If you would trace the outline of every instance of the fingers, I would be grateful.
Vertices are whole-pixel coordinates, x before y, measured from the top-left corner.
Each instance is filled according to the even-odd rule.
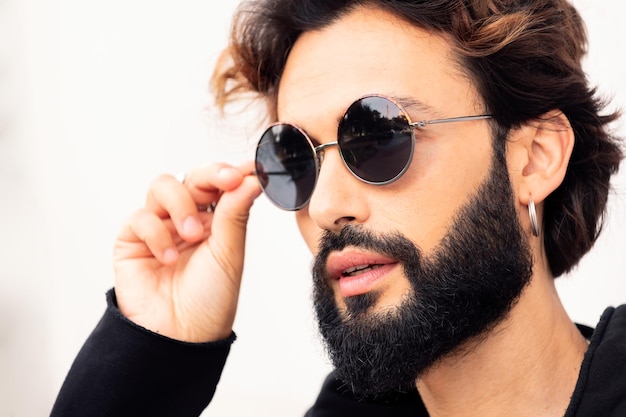
[[[197,204],[185,186],[179,182],[171,175],[163,175],[154,180],[151,185],[146,199],[145,210],[152,213],[157,217],[161,219],[171,219],[179,235],[185,240],[192,241],[199,239],[203,231],[202,225],[198,217],[197,208]]]
[[[234,190],[223,194],[215,208],[215,214],[216,222],[227,224],[225,225],[239,226],[246,225],[249,215],[249,211],[254,201],[260,194],[261,190],[256,177],[252,175],[244,177],[241,184]]]
[[[178,252],[175,245],[172,232],[174,228],[172,222],[165,222],[154,213],[146,209],[142,209],[134,213],[120,234],[116,243],[117,247],[117,252],[121,252],[127,258],[148,258],[153,256],[161,263],[167,265],[176,262],[178,258]]]
[[[186,242],[198,242],[217,232],[214,240],[219,240],[216,248],[230,253],[243,244],[249,210],[254,200],[261,192],[258,182],[254,176],[247,175],[252,171],[252,163],[248,163],[236,168],[225,164],[213,164],[187,172],[183,185],[171,175],[162,175],[151,184],[146,200],[145,208],[135,213],[124,228],[119,237],[120,244],[143,244],[145,248],[135,247],[130,251],[122,252],[139,256],[148,251],[163,264],[170,264],[176,261],[182,244]],[[212,204],[216,203],[214,213],[199,212],[198,206]],[[240,242],[228,242],[235,239]]]
[[[195,169],[187,173],[184,184],[182,184],[172,176],[164,175],[156,179],[151,185],[146,202],[146,208],[162,218],[171,218],[178,232],[183,239],[190,241],[195,241],[201,238],[203,230],[198,214],[198,206],[206,206],[216,203],[224,192],[232,191],[242,183],[244,175],[240,170],[225,164],[213,164],[208,166]]]
[[[222,194],[215,208],[212,228],[211,247],[217,260],[225,262],[240,258],[245,248],[245,239],[250,209],[254,201],[262,192],[256,176],[251,174],[253,170],[253,163],[249,162],[238,167],[238,171],[244,174],[238,187]],[[240,266],[239,264],[231,265],[223,264],[222,269],[235,273]]]
[[[212,164],[207,166],[193,169],[187,173],[184,182],[195,200],[202,204],[207,204],[215,201],[216,190],[218,194],[222,191],[229,191],[239,186],[247,174],[246,167],[250,164],[246,164],[239,167],[223,164]]]

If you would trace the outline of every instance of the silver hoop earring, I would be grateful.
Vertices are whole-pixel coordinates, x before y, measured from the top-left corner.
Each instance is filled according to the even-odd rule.
[[[538,224],[537,215],[535,205],[533,200],[531,196],[530,198],[528,208],[531,225],[532,232],[535,237],[538,237],[540,234],[540,232]]]

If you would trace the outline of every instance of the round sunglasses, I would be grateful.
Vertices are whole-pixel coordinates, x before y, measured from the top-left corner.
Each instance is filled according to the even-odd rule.
[[[340,154],[345,165],[352,174],[366,183],[380,185],[388,184],[400,178],[407,170],[412,160],[415,144],[414,130],[432,124],[458,122],[491,118],[491,115],[468,116],[413,122],[402,106],[391,99],[380,95],[369,95],[360,98],[350,105],[343,115],[338,127],[337,141],[315,146],[306,133],[297,126],[287,123],[277,123],[270,126],[262,135],[257,146],[255,158],[255,171],[264,193],[278,207],[285,210],[299,210],[307,205],[313,193],[318,176],[321,162],[318,154],[331,146],[338,146]]]

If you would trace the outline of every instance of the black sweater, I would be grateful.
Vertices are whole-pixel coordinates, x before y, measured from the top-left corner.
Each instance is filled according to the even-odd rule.
[[[148,415],[152,417],[175,416],[179,417],[198,416],[211,401],[235,335],[223,341],[201,344],[183,343],[150,332],[126,319],[117,309],[114,291],[107,293],[108,306],[104,315],[78,354],[66,378],[52,410],[51,417],[114,416],[119,417]],[[578,381],[565,417],[626,417],[626,305],[616,308],[607,308],[595,330],[582,326],[578,326],[584,336],[590,340],[590,345],[585,355]],[[316,401],[305,417],[373,416],[398,417],[428,417],[427,412],[416,390],[375,401],[357,400],[331,373],[326,380]]]

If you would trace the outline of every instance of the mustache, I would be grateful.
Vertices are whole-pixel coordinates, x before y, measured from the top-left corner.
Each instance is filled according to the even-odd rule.
[[[375,233],[366,229],[361,225],[346,225],[337,233],[325,230],[319,240],[318,249],[318,253],[314,261],[313,269],[318,272],[325,271],[328,256],[335,251],[340,251],[347,247],[352,247],[367,250],[381,254],[396,260],[405,265],[413,264],[422,257],[419,248],[409,239],[398,231],[382,233]]]

